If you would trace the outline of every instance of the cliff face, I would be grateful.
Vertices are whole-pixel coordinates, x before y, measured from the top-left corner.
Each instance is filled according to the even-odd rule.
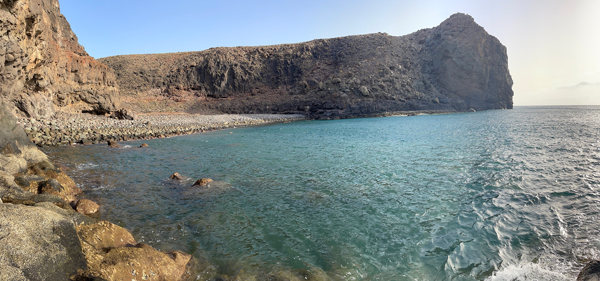
[[[381,33],[319,40],[296,44],[254,47],[215,48],[200,52],[118,56],[98,59],[114,70],[124,98],[130,106],[139,111],[160,111],[166,108],[148,106],[150,102],[156,106],[162,100],[164,105],[177,104],[174,108],[190,111],[215,111],[235,113],[304,112],[317,117],[348,117],[375,114],[391,111],[416,111],[423,110],[456,111],[512,108],[512,82],[508,69],[506,49],[496,38],[490,35],[468,15],[455,14],[435,28],[421,30],[405,36],[397,37]]]
[[[65,18],[60,12],[58,0],[0,0],[0,99],[11,102],[25,115],[36,118],[47,117],[53,114],[55,109],[74,111],[86,110],[104,112],[116,110],[119,105],[118,91],[112,70],[88,55],[78,41]]]

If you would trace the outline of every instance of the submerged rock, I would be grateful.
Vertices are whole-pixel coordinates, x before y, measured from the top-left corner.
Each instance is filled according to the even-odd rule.
[[[213,182],[213,180],[209,178],[203,178],[198,180],[191,186],[208,187],[209,187],[209,184]]]
[[[108,146],[112,148],[122,148],[122,146],[116,142],[111,140],[110,139],[107,143]]]
[[[171,179],[178,180],[184,180],[185,178],[181,175],[178,173],[177,172],[173,173],[169,178]]]

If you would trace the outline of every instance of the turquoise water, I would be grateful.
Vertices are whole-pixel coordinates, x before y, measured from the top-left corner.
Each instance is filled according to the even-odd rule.
[[[137,240],[160,249],[174,249],[188,252],[213,265],[198,277],[266,276],[278,272],[309,272],[308,277],[343,280],[572,280],[588,259],[599,259],[600,237],[599,205],[600,199],[600,107],[518,107],[514,109],[455,114],[320,121],[304,121],[260,127],[244,128],[147,141],[149,148],[137,148],[143,141],[124,142],[126,149],[112,149],[102,145],[46,149],[54,160],[66,166],[68,171],[89,198],[101,203],[101,217],[125,227],[133,233]],[[217,182],[209,190],[189,186],[198,178],[211,178]],[[167,179],[174,172],[189,176],[189,180],[178,182]]]

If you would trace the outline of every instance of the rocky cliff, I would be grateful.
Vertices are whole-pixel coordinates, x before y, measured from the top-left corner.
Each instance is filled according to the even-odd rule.
[[[0,0],[0,99],[10,102],[19,114],[37,118],[50,117],[56,109],[79,112],[83,110],[95,111],[101,113],[115,110],[119,105],[118,90],[112,70],[88,55],[78,41],[65,17],[60,13],[58,0]]]
[[[328,39],[322,39],[296,44],[254,47],[215,48],[199,52],[164,54],[118,56],[98,59],[114,70],[125,102],[138,111],[184,110],[191,112],[260,113],[302,112],[317,117],[346,117],[371,115],[397,111],[458,111],[512,108],[512,81],[509,73],[506,49],[496,38],[490,35],[467,14],[455,14],[435,28],[421,30],[405,36],[395,37],[383,33]]]

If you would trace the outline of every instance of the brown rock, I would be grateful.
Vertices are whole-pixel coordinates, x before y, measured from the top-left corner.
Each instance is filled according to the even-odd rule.
[[[149,147],[149,145],[145,143],[144,142],[141,146],[140,144],[140,148]]]
[[[100,221],[94,224],[80,225],[78,227],[78,233],[82,242],[98,250],[136,245],[137,243],[132,235],[126,229],[106,221]]]
[[[122,148],[122,146],[116,142],[111,140],[110,139],[107,143],[109,147],[114,148]]]
[[[129,232],[122,228],[106,221],[101,221],[97,223],[78,226],[78,233],[80,237],[84,254],[88,263],[88,269],[80,271],[78,275],[83,278],[102,278],[108,280],[181,280],[186,271],[186,266],[191,259],[191,255],[180,252],[163,253],[145,244],[137,244]]]
[[[39,194],[45,193],[58,196],[70,203],[76,202],[76,195],[80,194],[81,190],[69,176],[58,169],[51,163],[47,161],[43,161],[29,167],[26,172],[17,174],[15,176],[17,184],[28,191]]]
[[[0,57],[0,97],[14,103],[21,112],[30,117],[47,118],[54,114],[56,107],[75,112],[88,111],[101,113],[117,110],[120,105],[120,101],[113,71],[87,54],[83,47],[78,44],[78,39],[65,18],[60,12],[60,8],[57,1],[45,0],[22,0],[20,1],[4,1],[0,6],[1,29],[0,34]]]
[[[111,116],[113,118],[119,119],[122,120],[135,120],[137,119],[137,115],[131,110],[125,109],[126,108],[122,108],[118,110],[113,112]]]
[[[76,211],[82,214],[87,215],[93,214],[97,212],[99,208],[98,204],[90,200],[86,199],[80,199],[75,207]]]
[[[201,186],[199,187],[208,186],[212,181],[213,183],[213,180],[209,178],[203,178],[198,180],[191,186]]]
[[[167,254],[159,251],[148,245],[140,243],[133,247],[124,247],[111,249],[105,254],[101,263],[89,265],[88,277],[99,277],[108,280],[181,280],[186,271],[186,264],[191,260],[191,255],[180,252],[174,252]]]
[[[184,178],[183,176],[176,172],[169,177],[170,179],[179,180],[183,180]]]

